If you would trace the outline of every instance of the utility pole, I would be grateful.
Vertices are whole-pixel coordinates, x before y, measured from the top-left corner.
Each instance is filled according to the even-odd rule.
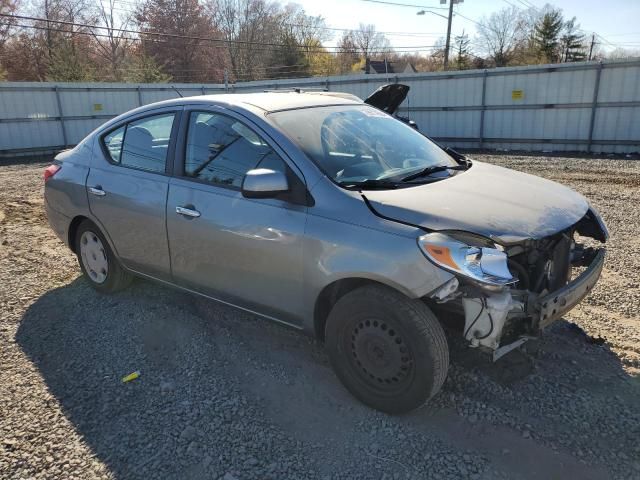
[[[448,59],[450,47],[451,26],[452,22],[453,12],[453,8],[454,4],[459,4],[464,2],[464,0],[449,0],[449,13],[447,17],[433,11],[424,9],[417,12],[416,15],[424,15],[428,13],[444,18],[448,20],[447,34],[446,41],[444,56],[444,70],[447,70],[448,66]],[[446,4],[446,0],[440,0],[440,4]]]
[[[456,2],[455,0],[449,0],[449,10],[448,19],[447,34],[445,47],[444,58],[444,70],[446,71],[448,68],[448,61],[450,46],[450,41],[451,29],[453,13],[453,7]]]
[[[592,34],[592,38],[590,46],[589,54],[588,59],[590,62],[592,59],[592,55],[595,44],[595,34],[596,33]]]

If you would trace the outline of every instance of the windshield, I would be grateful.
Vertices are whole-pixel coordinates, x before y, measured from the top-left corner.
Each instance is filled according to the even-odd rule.
[[[379,181],[398,182],[410,175],[430,167],[443,166],[459,166],[450,156],[428,139],[410,127],[375,108],[365,105],[341,105],[282,111],[271,114],[270,118],[334,181],[343,184]],[[450,175],[443,170],[438,177]]]

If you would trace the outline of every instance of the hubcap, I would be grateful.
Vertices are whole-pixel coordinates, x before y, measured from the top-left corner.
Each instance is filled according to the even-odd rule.
[[[108,262],[105,250],[101,241],[97,235],[90,231],[86,231],[81,235],[80,244],[80,252],[83,265],[91,280],[99,284],[103,283],[106,280],[108,272]]]
[[[402,337],[387,323],[372,319],[363,321],[354,327],[351,336],[351,346],[352,356],[359,373],[371,383],[376,383],[379,387],[396,386],[409,376],[413,363],[413,359]]]

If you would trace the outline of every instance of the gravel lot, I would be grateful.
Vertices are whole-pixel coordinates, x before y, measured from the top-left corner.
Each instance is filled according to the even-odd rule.
[[[452,365],[442,392],[426,407],[407,415],[392,417],[371,410],[356,402],[337,381],[318,342],[259,318],[144,281],[136,281],[130,290],[114,296],[97,295],[80,277],[75,258],[48,229],[42,203],[42,164],[0,166],[0,479],[52,478],[193,478],[232,479],[379,478],[561,479],[640,478],[640,254],[640,161],[627,160],[475,155],[480,159],[559,180],[588,196],[606,220],[612,233],[608,260],[599,286],[584,303],[554,325],[545,337],[493,364],[449,334]],[[573,322],[591,336],[607,338],[605,345],[592,344]],[[139,369],[139,379],[123,385],[121,377]]]

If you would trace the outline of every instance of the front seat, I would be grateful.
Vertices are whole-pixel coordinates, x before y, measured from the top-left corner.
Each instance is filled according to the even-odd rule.
[[[153,144],[153,136],[146,128],[140,127],[135,127],[126,130],[122,163],[124,165],[152,171],[164,171],[164,165],[160,165],[164,160],[163,149],[155,151]]]

